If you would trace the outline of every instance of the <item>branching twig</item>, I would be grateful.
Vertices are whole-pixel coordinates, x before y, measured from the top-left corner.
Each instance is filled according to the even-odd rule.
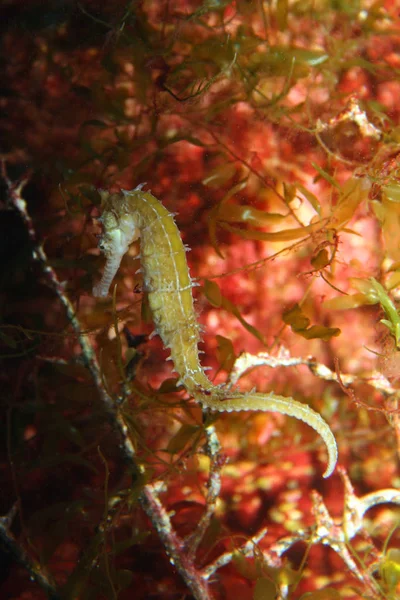
[[[202,571],[204,578],[209,579],[217,570],[230,563],[234,557],[235,553],[240,552],[244,556],[251,556],[254,552],[254,546],[260,542],[263,539],[267,532],[267,528],[264,527],[240,548],[233,551],[226,552],[220,556],[212,563],[205,567]]]
[[[338,554],[355,577],[369,589],[375,598],[379,586],[368,570],[358,564],[353,556],[349,547],[349,542],[362,532],[366,538],[366,534],[363,524],[363,519],[367,510],[382,503],[391,503],[400,504],[400,491],[393,489],[385,489],[370,493],[360,498],[356,496],[350,481],[344,468],[338,467],[345,490],[343,513],[342,519],[334,519],[330,514],[320,494],[312,491],[313,512],[317,526],[298,531],[295,535],[286,536],[275,543],[267,550],[263,552],[265,559],[270,566],[278,567],[282,565],[281,556],[296,543],[300,541],[307,543],[327,545]],[[382,557],[371,541],[369,556],[372,565],[378,563]]]
[[[326,381],[335,381],[345,388],[355,383],[365,383],[369,385],[386,396],[396,396],[400,395],[400,390],[393,387],[387,379],[380,373],[376,371],[371,372],[368,376],[360,377],[359,375],[345,374],[339,374],[311,357],[304,358],[298,357],[293,357],[283,349],[278,357],[273,356],[265,352],[261,352],[255,355],[245,352],[241,353],[236,360],[229,378],[229,385],[235,385],[242,375],[250,369],[261,366],[268,366],[271,368],[296,366],[303,365],[308,367],[315,376]]]
[[[190,557],[193,561],[198,548],[215,512],[216,505],[221,489],[221,473],[225,460],[220,454],[221,447],[215,429],[214,425],[210,425],[205,429],[206,441],[206,453],[210,460],[210,473],[207,485],[208,489],[205,506],[205,510],[203,515],[193,534],[186,539],[186,545]],[[204,411],[204,418],[206,418],[207,411]]]
[[[34,562],[25,550],[21,546],[10,531],[13,520],[17,512],[17,504],[15,504],[6,516],[0,517],[0,543],[9,554],[21,565],[26,569],[32,579],[36,581],[41,588],[45,591],[51,600],[60,600],[60,597],[56,589],[51,577],[42,566]]]
[[[92,347],[88,339],[82,332],[79,321],[71,304],[55,272],[50,265],[42,246],[37,239],[33,222],[27,210],[26,200],[21,196],[23,189],[30,179],[28,174],[15,185],[9,178],[3,161],[2,166],[2,174],[8,189],[9,201],[18,211],[24,222],[33,247],[33,256],[40,264],[47,279],[48,284],[55,293],[66,311],[67,318],[77,337],[82,353],[81,359],[91,374],[95,386],[104,407],[113,430],[117,432],[124,458],[131,467],[133,474],[141,472],[141,467],[137,463],[135,457],[135,451],[129,436],[128,428],[117,406],[104,387],[100,367]],[[145,485],[139,497],[139,501],[164,545],[171,562],[176,568],[192,593],[197,600],[211,600],[207,582],[187,558],[183,541],[177,536],[172,527],[169,517],[161,503],[152,485]],[[37,581],[40,582],[40,567],[37,568],[38,576]]]
[[[334,519],[330,514],[321,496],[316,492],[312,492],[313,510],[316,526],[298,530],[295,534],[286,536],[272,544],[267,550],[263,550],[263,556],[267,565],[276,569],[283,566],[282,557],[293,545],[299,542],[327,545],[338,554],[355,577],[369,589],[375,598],[379,585],[370,573],[372,569],[367,569],[357,563],[349,547],[349,542],[356,536],[362,533],[366,536],[363,524],[364,514],[372,507],[384,503],[391,503],[400,504],[400,491],[393,489],[387,489],[379,490],[358,498],[344,469],[338,466],[345,490],[343,513],[342,519]],[[228,564],[232,559],[234,552],[227,552],[203,570],[204,577],[209,577],[214,574],[216,570]],[[245,557],[253,554],[254,544],[262,540],[266,533],[267,529],[262,529],[253,539],[246,543],[244,547],[239,550]],[[379,552],[372,543],[369,557],[374,568],[382,558]],[[286,597],[285,582],[280,592],[280,598]]]
[[[186,584],[191,591],[196,600],[212,600],[212,596],[209,590],[207,580],[201,572],[194,566],[194,562],[186,551],[184,541],[178,537],[172,526],[170,519],[167,513],[154,489],[151,485],[146,485],[143,490],[140,500],[142,506],[157,531],[158,535],[163,543],[169,557],[171,563],[176,568],[183,578]]]

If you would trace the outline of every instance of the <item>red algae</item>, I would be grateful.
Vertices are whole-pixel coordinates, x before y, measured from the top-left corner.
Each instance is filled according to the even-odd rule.
[[[0,596],[19,598],[173,598],[188,596],[203,600],[278,598],[292,600],[395,600],[399,595],[398,466],[400,423],[398,412],[400,332],[399,299],[400,274],[399,75],[399,18],[397,2],[226,2],[82,2],[75,5],[11,1],[4,6],[2,49],[4,70],[1,125],[4,141],[2,222],[3,277],[0,284],[3,311],[0,332],[4,410],[1,466],[3,575]],[[195,341],[167,362],[178,329],[187,330],[177,316],[178,296],[158,295],[164,321],[157,323],[154,293],[138,239],[124,256],[114,280],[114,295],[97,302],[90,293],[105,268],[98,247],[102,196],[143,184],[175,218],[177,236],[189,247],[176,255],[198,285],[185,295],[196,332]],[[240,401],[254,389],[293,400],[324,417],[338,442],[340,466],[329,480],[321,479],[325,450],[309,427],[279,414],[248,412],[215,413],[195,403],[200,394],[207,404],[215,393]],[[202,366],[211,366],[198,387],[184,384],[191,352]],[[164,265],[164,282],[174,264],[161,258],[164,240],[147,241],[153,273],[156,259]]]

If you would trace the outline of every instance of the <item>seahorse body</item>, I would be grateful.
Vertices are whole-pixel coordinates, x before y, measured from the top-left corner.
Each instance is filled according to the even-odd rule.
[[[92,289],[95,296],[106,297],[113,278],[117,271],[122,258],[132,242],[140,237],[141,243],[141,264],[143,275],[144,289],[147,293],[156,331],[160,336],[165,347],[169,348],[174,367],[180,378],[180,382],[193,397],[204,406],[218,412],[248,411],[271,411],[293,416],[305,422],[316,430],[325,442],[328,453],[328,465],[323,477],[328,477],[334,470],[337,460],[337,448],[335,439],[328,425],[319,414],[306,405],[289,398],[269,393],[244,393],[213,385],[207,377],[200,363],[198,347],[200,334],[193,303],[192,288],[195,284],[190,276],[186,258],[186,252],[172,214],[150,193],[142,191],[142,185],[132,190],[114,194],[101,191],[103,209],[102,220],[104,231],[99,244],[107,259],[102,281]]]

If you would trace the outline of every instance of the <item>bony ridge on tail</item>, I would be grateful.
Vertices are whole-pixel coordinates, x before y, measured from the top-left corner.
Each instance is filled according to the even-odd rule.
[[[130,191],[122,190],[118,193],[110,193],[101,189],[103,234],[98,245],[107,257],[102,279],[93,289],[94,296],[104,298],[108,295],[110,286],[122,259],[132,242],[140,238],[141,250],[141,266],[144,289],[147,293],[156,332],[160,335],[165,347],[169,348],[174,367],[180,378],[179,382],[195,400],[211,410],[220,412],[247,411],[270,411],[292,416],[303,421],[310,426],[322,437],[328,451],[328,464],[323,477],[331,476],[337,461],[337,445],[333,434],[325,420],[310,407],[291,398],[277,395],[272,392],[266,393],[232,391],[222,386],[215,386],[207,377],[200,363],[198,346],[200,334],[193,303],[192,289],[195,285],[190,276],[186,258],[186,251],[172,214],[149,192],[142,191],[143,184]]]

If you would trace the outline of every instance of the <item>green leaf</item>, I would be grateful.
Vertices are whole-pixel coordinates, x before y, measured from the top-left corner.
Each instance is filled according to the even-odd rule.
[[[225,163],[210,171],[209,175],[202,180],[202,184],[214,188],[219,188],[225,184],[235,175],[236,171],[236,167],[234,163]]]
[[[277,588],[274,582],[267,578],[263,577],[257,580],[254,590],[253,596],[253,600],[275,600],[277,597]]]
[[[382,577],[391,591],[395,591],[397,586],[400,581],[400,550],[395,548],[390,548],[385,557],[382,561],[379,567],[380,572]]]
[[[341,334],[341,330],[338,328],[331,328],[318,325],[309,326],[310,322],[309,318],[305,316],[298,304],[295,304],[292,308],[283,313],[283,321],[291,327],[292,331],[300,335],[306,339],[313,339],[317,338],[326,341]]]
[[[161,140],[159,146],[160,148],[164,148],[179,142],[184,141],[198,147],[204,147],[207,145],[199,139],[188,134],[183,134],[170,137],[166,137]]]
[[[306,339],[320,339],[324,341],[329,341],[332,337],[336,337],[341,334],[341,330],[338,328],[333,328],[316,325],[314,325],[303,331],[298,331],[296,332]]]
[[[234,550],[232,557],[232,561],[239,574],[246,579],[253,580],[257,578],[256,570],[254,565],[250,562],[240,550]]]
[[[217,224],[220,220],[220,215],[223,205],[233,196],[237,193],[243,190],[247,185],[247,179],[240,182],[228,190],[228,191],[217,205],[213,207],[209,214],[208,222],[209,234],[210,239],[211,243],[218,255],[224,258],[223,254],[220,250],[218,245],[216,232]],[[228,169],[228,175],[231,171],[232,167],[233,166],[229,164],[226,168]],[[226,172],[222,167],[224,173]],[[210,185],[210,179],[209,181],[208,185]]]
[[[211,519],[202,541],[202,547],[207,548],[211,548],[215,546],[221,538],[223,534],[222,528],[223,529],[221,521],[214,515]]]
[[[344,229],[344,225],[353,217],[356,210],[361,202],[367,199],[368,194],[367,190],[363,189],[361,180],[353,179],[349,179],[343,186],[341,190],[339,200],[332,214],[331,221],[331,225],[336,229]]]
[[[317,213],[320,217],[321,215],[321,206],[316,196],[313,194],[302,185],[300,184],[296,184],[296,188],[301,192],[311,205]]]
[[[382,187],[382,191],[386,195],[387,199],[391,201],[396,203],[400,203],[400,184],[398,183],[392,183]]]
[[[269,48],[266,53],[256,52],[252,54],[249,60],[249,66],[251,71],[271,77],[276,76],[285,76],[289,74],[294,80],[308,76],[310,72],[310,68],[321,64],[328,60],[329,56],[324,50],[308,50],[303,48],[286,46],[274,46]]]
[[[218,343],[216,351],[216,355],[221,369],[225,370],[230,372],[233,367],[236,357],[233,346],[232,341],[229,339],[219,335],[217,335],[216,338]]]
[[[221,307],[222,303],[222,294],[220,289],[217,283],[209,280],[205,280],[204,286],[203,290],[206,297],[210,304],[216,307]]]
[[[279,30],[284,31],[285,30],[287,26],[288,12],[289,7],[288,4],[288,0],[277,0],[276,17],[277,22]]]
[[[323,303],[323,307],[328,310],[345,310],[357,308],[366,305],[375,304],[376,302],[371,303],[366,295],[362,293],[357,294],[335,297]]]
[[[106,123],[100,120],[94,119],[86,121],[82,124],[82,127],[91,126],[100,128],[104,129],[110,127]]]
[[[276,232],[266,232],[249,229],[239,229],[241,228],[231,226],[225,223],[221,223],[221,227],[231,232],[236,234],[245,239],[277,242],[292,241],[307,237],[311,234],[323,228],[324,224],[321,220],[316,223],[313,223],[307,226],[296,228],[288,229]]]
[[[168,378],[162,382],[158,390],[156,391],[160,394],[164,394],[173,393],[180,389],[183,389],[183,386],[178,386],[177,383],[179,379],[180,378]]]
[[[200,429],[199,427],[194,425],[184,424],[179,430],[175,436],[169,441],[167,448],[167,452],[174,454],[181,452],[184,448],[194,437],[198,433]]]
[[[325,249],[323,249],[318,252],[316,256],[312,257],[310,261],[315,270],[320,270],[329,265],[330,261],[330,257],[328,251]]]
[[[388,327],[395,339],[397,349],[400,347],[400,316],[395,306],[382,285],[373,278],[369,278],[369,282],[373,291],[371,292],[372,298],[376,297],[389,320],[380,320],[384,325]]]
[[[229,300],[223,296],[217,284],[212,281],[206,280],[203,291],[210,303],[218,308],[224,309],[235,316],[247,331],[248,331],[264,344],[265,344],[264,336],[254,327],[248,323],[242,316],[238,308]]]
[[[212,246],[218,255],[222,258],[225,258],[221,250],[220,250],[217,238],[217,231],[218,215],[221,206],[217,205],[210,211],[208,219],[208,228],[210,241]]]
[[[119,590],[123,590],[129,587],[133,580],[133,574],[130,570],[124,569],[119,569],[121,570],[117,570],[115,580],[116,578],[116,583],[119,589]]]
[[[257,225],[273,225],[282,222],[289,215],[278,213],[270,213],[263,210],[260,210],[247,205],[241,206],[233,204],[223,206],[220,211],[218,216],[220,221],[228,222],[249,223],[247,222]]]
[[[66,377],[73,379],[78,379],[83,382],[87,383],[92,381],[91,376],[89,372],[85,366],[77,363],[72,362],[65,364],[60,363],[54,365],[55,370],[59,373]]]
[[[329,56],[324,50],[310,50],[303,48],[296,48],[294,47],[290,49],[291,56],[298,62],[306,64],[310,66],[316,66],[322,64],[328,60]]]
[[[293,331],[299,331],[304,330],[310,325],[310,321],[303,313],[299,305],[295,304],[292,308],[288,310],[283,313],[283,320],[286,324],[290,325]]]
[[[318,165],[316,163],[312,162],[311,163],[313,167],[319,174],[319,175],[334,187],[339,190],[341,190],[340,184],[330,175]]]

